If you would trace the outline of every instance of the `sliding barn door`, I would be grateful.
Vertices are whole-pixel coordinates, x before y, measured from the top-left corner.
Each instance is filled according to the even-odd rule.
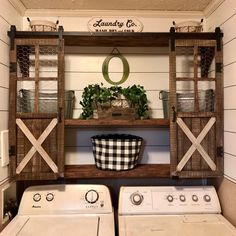
[[[172,176],[193,178],[218,176],[222,175],[223,167],[223,90],[222,85],[223,81],[222,70],[222,48],[220,40],[209,40],[173,39],[170,51],[170,115],[171,173]]]
[[[15,176],[18,179],[28,180],[29,179],[54,179],[63,175],[64,165],[64,76],[63,72],[64,68],[64,53],[63,40],[57,39],[15,39],[11,46],[10,57],[11,62],[10,81],[10,113],[9,126],[10,134],[11,176]]]

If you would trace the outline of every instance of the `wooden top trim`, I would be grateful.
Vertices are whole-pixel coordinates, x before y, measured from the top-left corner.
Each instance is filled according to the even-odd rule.
[[[48,38],[58,38],[60,35],[65,41],[65,45],[68,46],[113,46],[140,47],[138,46],[147,47],[161,47],[165,46],[168,47],[170,38],[174,36],[175,39],[193,39],[216,40],[217,38],[215,32],[188,33],[176,33],[172,34],[169,32],[126,32],[128,33],[120,32],[111,33],[109,32],[88,32],[68,31],[64,32],[58,31],[54,32],[48,31],[49,32],[29,31],[14,31],[14,38],[28,38],[30,39],[39,38],[43,39]],[[11,31],[8,31],[9,37],[12,37]],[[221,37],[224,35],[221,33]]]

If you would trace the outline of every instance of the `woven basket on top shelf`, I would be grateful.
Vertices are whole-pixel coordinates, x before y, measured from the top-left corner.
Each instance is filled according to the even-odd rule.
[[[27,19],[29,23],[29,26],[32,31],[57,31],[57,26],[59,22],[58,20],[56,23],[55,23],[51,21],[41,20],[35,20],[31,21],[28,17]]]
[[[194,21],[189,21],[181,22],[177,24],[176,25],[175,21],[173,21],[173,25],[174,25],[176,33],[177,32],[202,32],[203,30],[203,25],[202,27],[203,20],[202,18],[200,22]]]

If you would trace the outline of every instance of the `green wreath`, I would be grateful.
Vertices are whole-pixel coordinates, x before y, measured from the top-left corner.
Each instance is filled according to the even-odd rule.
[[[107,82],[113,85],[119,85],[125,82],[127,79],[129,75],[130,71],[128,62],[126,58],[120,54],[109,54],[111,55],[107,56],[103,63],[102,68],[103,77],[104,77]],[[109,76],[108,68],[110,60],[115,57],[116,57],[120,58],[123,64],[123,75],[121,80],[117,82],[112,81]]]

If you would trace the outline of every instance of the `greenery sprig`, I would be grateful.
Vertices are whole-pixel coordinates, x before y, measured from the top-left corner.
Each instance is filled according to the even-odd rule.
[[[93,115],[94,105],[99,103],[101,104],[106,103],[119,98],[122,95],[129,101],[132,107],[136,107],[137,109],[137,113],[138,117],[145,119],[149,118],[148,117],[148,102],[145,89],[144,90],[143,86],[137,85],[130,86],[126,88],[123,88],[119,86],[112,86],[108,88],[103,86],[103,84],[100,85],[96,84],[94,85],[89,85],[85,87],[82,95],[82,101],[80,101],[80,103],[83,109],[83,111],[80,116],[81,119],[87,119],[92,118]]]

